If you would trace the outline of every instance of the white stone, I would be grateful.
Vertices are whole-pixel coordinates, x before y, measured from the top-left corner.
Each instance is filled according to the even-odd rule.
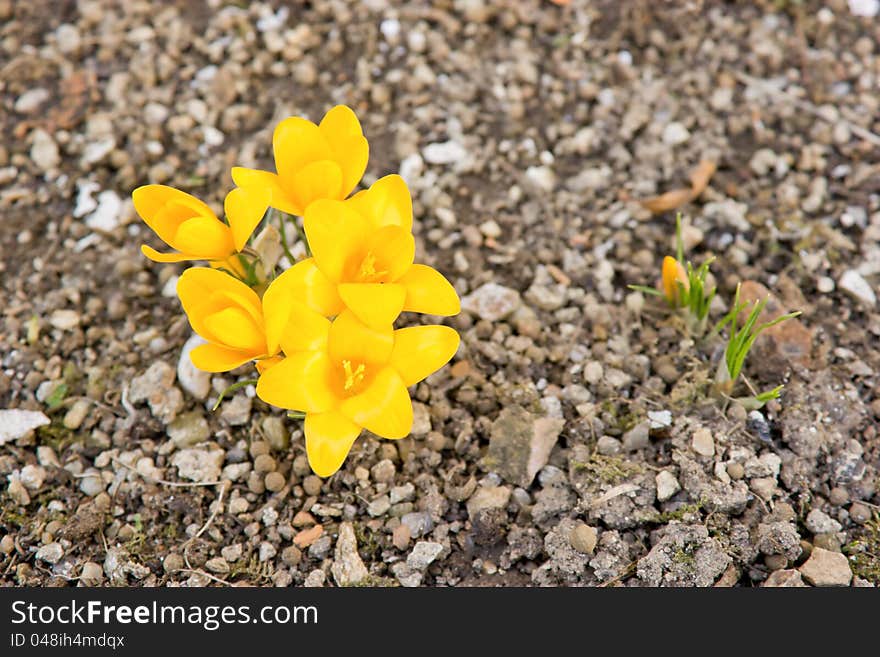
[[[81,218],[91,213],[97,209],[98,205],[97,201],[93,198],[93,194],[101,188],[96,182],[85,180],[81,180],[77,182],[77,196],[73,214],[74,218]]]
[[[468,152],[462,145],[455,141],[450,141],[434,143],[429,144],[423,149],[422,154],[425,161],[431,164],[452,164],[463,160],[468,157]]]
[[[59,309],[52,312],[49,319],[51,325],[55,328],[61,330],[72,330],[80,325],[80,316],[76,311],[68,309]]]
[[[211,373],[200,370],[193,365],[190,356],[191,351],[198,346],[207,343],[200,336],[193,334],[183,346],[177,368],[177,378],[184,390],[197,399],[202,400],[206,399],[210,391],[211,385]]]
[[[36,129],[33,133],[30,155],[31,160],[44,172],[55,168],[60,164],[61,159],[58,147],[51,135],[44,130],[40,129]]]
[[[688,141],[690,134],[683,124],[676,122],[671,122],[664,127],[662,137],[665,144],[673,146],[682,144]]]
[[[875,17],[880,13],[880,0],[848,0],[849,9],[853,15],[861,17],[866,17],[870,18]]]
[[[110,232],[117,228],[120,224],[120,219],[122,208],[122,200],[116,192],[111,190],[106,190],[98,194],[97,207],[93,213],[86,217],[85,223],[90,229],[102,232]]]
[[[116,147],[116,141],[114,137],[110,136],[89,143],[85,148],[82,155],[82,162],[87,165],[96,164],[102,161]]]
[[[50,425],[50,420],[44,413],[37,411],[14,409],[0,410],[0,445],[25,437],[32,431],[41,426]]]
[[[681,486],[676,477],[670,471],[664,470],[656,475],[655,480],[658,501],[662,502],[668,500],[681,490]]]
[[[876,304],[876,295],[870,284],[855,270],[850,269],[845,272],[838,281],[838,286],[844,291],[866,305],[873,308]]]
[[[692,437],[692,446],[694,451],[698,454],[707,457],[712,457],[715,453],[715,449],[714,440],[710,431],[705,428],[699,428],[694,433]]]
[[[178,451],[172,456],[171,463],[177,468],[179,477],[202,483],[219,480],[221,469],[225,456],[224,452],[219,449],[204,449],[191,448]]]
[[[14,112],[25,115],[34,113],[49,99],[50,95],[49,90],[40,87],[30,89],[19,96],[14,106]]]
[[[546,166],[533,166],[527,168],[525,172],[526,177],[536,186],[540,189],[546,192],[552,192],[556,185],[556,175],[550,167]]]

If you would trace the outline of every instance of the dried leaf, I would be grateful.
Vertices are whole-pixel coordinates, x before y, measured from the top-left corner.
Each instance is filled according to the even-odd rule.
[[[698,165],[691,173],[690,178],[692,188],[693,198],[698,197],[705,189],[717,169],[717,165],[714,161],[708,160],[703,160]]]
[[[692,189],[688,188],[681,188],[672,190],[661,195],[640,201],[641,205],[654,214],[659,214],[673,210],[683,205],[692,199],[694,195]]]

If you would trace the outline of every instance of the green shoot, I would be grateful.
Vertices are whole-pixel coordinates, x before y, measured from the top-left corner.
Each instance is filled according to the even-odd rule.
[[[707,281],[709,269],[715,258],[711,258],[695,269],[690,261],[684,262],[684,246],[681,227],[681,213],[676,216],[676,259],[669,256],[664,257],[660,286],[653,288],[640,285],[628,285],[630,289],[666,299],[670,308],[683,310],[686,317],[689,331],[699,336],[704,333],[711,304],[716,292],[716,288],[707,291]]]
[[[716,377],[716,383],[724,389],[731,390],[741,373],[747,356],[759,335],[764,331],[782,322],[800,315],[801,311],[791,312],[764,323],[756,324],[769,299],[756,301],[741,328],[738,328],[740,314],[746,309],[749,303],[740,301],[741,288],[738,284],[732,308],[714,328],[712,332],[720,332],[725,326],[730,325],[730,334],[723,359],[720,363]],[[771,399],[778,398],[782,385],[771,390],[755,395],[754,399],[762,405]]]

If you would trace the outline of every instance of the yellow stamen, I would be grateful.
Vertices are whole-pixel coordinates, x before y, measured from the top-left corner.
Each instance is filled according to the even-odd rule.
[[[364,364],[359,364],[356,369],[352,370],[352,366],[350,360],[343,360],[343,368],[345,375],[344,390],[349,391],[363,380],[365,373],[365,368]]]
[[[371,282],[387,274],[387,271],[376,271],[376,259],[374,254],[370,251],[364,258],[361,263],[359,271],[359,279],[365,282]]]

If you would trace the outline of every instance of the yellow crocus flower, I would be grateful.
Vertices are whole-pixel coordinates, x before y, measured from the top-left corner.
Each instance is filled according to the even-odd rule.
[[[304,220],[304,228],[313,257],[300,262],[280,276],[291,280],[290,286],[302,301],[327,318],[335,316],[347,307],[364,323],[375,329],[390,325],[403,310],[445,316],[456,315],[460,310],[460,301],[452,285],[435,269],[421,264],[413,264],[415,244],[412,234],[412,205],[408,187],[399,175],[388,175],[346,201],[318,200],[308,207]]]
[[[266,212],[270,195],[267,189],[236,189],[228,193],[224,201],[224,209],[229,225],[220,220],[207,204],[187,193],[165,185],[152,184],[136,188],[132,194],[135,209],[140,217],[157,235],[161,240],[177,251],[176,253],[161,253],[146,245],[141,246],[142,253],[152,261],[166,263],[194,260],[204,260],[213,263],[224,263],[237,253],[243,250],[251,234]]]
[[[263,370],[276,363],[275,356],[279,353],[282,336],[288,326],[293,327],[287,320],[295,305],[283,285],[270,284],[262,299],[247,285],[230,275],[216,269],[196,267],[187,270],[179,277],[177,292],[184,310],[194,331],[208,342],[191,350],[191,360],[197,368],[211,372],[229,371],[247,362],[257,360],[258,369]],[[264,318],[264,310],[272,320],[268,321]]]
[[[289,328],[281,335],[281,348],[286,357],[262,374],[257,385],[257,395],[269,404],[305,413],[304,431],[307,454],[311,468],[319,476],[328,477],[339,469],[363,428],[383,438],[398,439],[407,436],[413,426],[413,409],[407,387],[418,383],[451,360],[459,345],[459,335],[447,326],[421,326],[392,330],[390,325],[379,330],[371,329],[359,321],[352,312],[345,311],[331,321],[299,304],[287,318]]]
[[[317,199],[344,199],[357,185],[364,173],[368,159],[369,148],[356,115],[348,106],[340,105],[328,111],[318,125],[301,117],[287,117],[276,126],[273,136],[273,150],[277,173],[238,167],[232,169],[233,181],[241,188],[255,187],[270,190],[272,207],[290,214],[302,216],[310,204]]]
[[[681,302],[679,284],[683,287],[686,292],[689,288],[689,282],[687,272],[680,262],[671,256],[665,256],[662,265],[662,271],[661,284],[664,295],[670,303],[677,305]]]

